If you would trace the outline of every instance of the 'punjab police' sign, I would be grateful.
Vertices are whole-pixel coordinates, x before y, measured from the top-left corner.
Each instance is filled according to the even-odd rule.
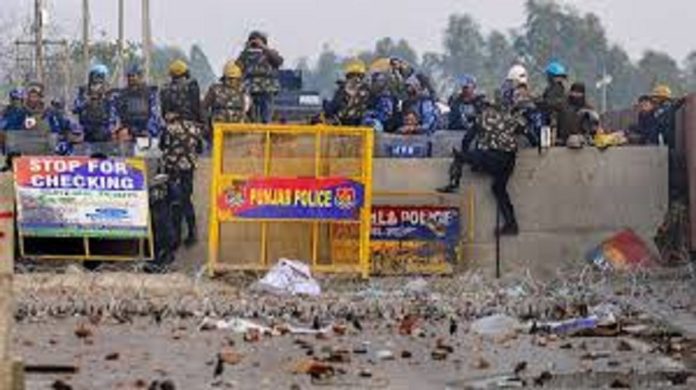
[[[40,237],[83,237],[132,238],[147,237],[149,213],[145,166],[143,160],[133,159],[92,159],[85,157],[71,157],[43,156],[41,157],[22,157],[16,160],[14,165],[18,210],[17,220],[19,229],[22,235]]]

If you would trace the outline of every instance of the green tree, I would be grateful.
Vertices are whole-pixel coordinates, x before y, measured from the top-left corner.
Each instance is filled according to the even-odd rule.
[[[440,60],[441,72],[446,82],[453,82],[460,74],[467,73],[478,75],[484,73],[485,41],[480,31],[480,27],[470,15],[461,15],[457,14],[449,17],[448,25],[445,31],[444,44],[444,52]]]
[[[676,61],[666,53],[649,50],[648,49],[638,63],[640,74],[644,84],[652,87],[658,84],[665,84],[669,86],[675,94],[681,94],[685,92],[683,87],[684,83],[684,78],[680,69]]]
[[[684,62],[684,72],[687,90],[690,92],[696,92],[696,51],[692,51],[686,58]]]
[[[490,91],[500,86],[501,82],[507,74],[510,67],[516,60],[517,56],[512,44],[505,35],[498,31],[492,31],[486,39],[484,66],[483,72],[479,77],[479,82],[484,89]]]
[[[338,56],[328,45],[324,45],[322,51],[317,60],[316,65],[313,71],[306,75],[306,84],[308,88],[319,92],[322,96],[326,97],[330,96],[335,88],[335,82],[340,74],[342,62]]]

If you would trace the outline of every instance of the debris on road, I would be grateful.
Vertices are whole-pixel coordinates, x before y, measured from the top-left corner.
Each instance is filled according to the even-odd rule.
[[[321,293],[321,288],[318,282],[312,277],[310,269],[308,265],[300,261],[285,259],[280,259],[267,273],[263,278],[250,287],[252,291],[266,292],[279,295],[292,295],[319,296]]]
[[[481,318],[473,322],[471,326],[471,331],[480,336],[495,337],[493,338],[508,336],[518,332],[521,327],[519,321],[509,316],[501,314],[496,314]]]

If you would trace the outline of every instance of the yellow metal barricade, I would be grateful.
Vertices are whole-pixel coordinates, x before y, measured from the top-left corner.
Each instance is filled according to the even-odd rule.
[[[368,128],[292,125],[216,124],[214,130],[210,203],[209,250],[208,268],[211,273],[235,270],[266,270],[281,258],[305,260],[316,273],[355,273],[367,277],[370,272],[369,252],[372,181],[373,131]],[[339,242],[332,240],[336,231],[350,232]]]

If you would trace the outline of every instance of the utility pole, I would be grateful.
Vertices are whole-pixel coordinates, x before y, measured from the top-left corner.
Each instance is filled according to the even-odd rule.
[[[151,44],[152,46],[151,38],[150,11],[149,0],[142,0],[142,31],[144,66],[144,77],[146,82],[149,82],[151,59]]]
[[[82,58],[84,70],[84,74],[87,74],[89,68],[90,56],[89,52],[90,30],[90,13],[89,0],[83,0],[82,5],[82,45],[83,43],[82,52]]]
[[[34,0],[34,21],[35,59],[35,73],[36,81],[40,83],[44,83],[44,63],[43,30],[43,0]]]
[[[114,77],[112,85],[116,85],[117,82],[122,78],[121,75],[123,71],[125,66],[124,61],[124,49],[125,41],[124,43],[125,29],[125,9],[124,0],[118,0],[118,38],[117,47],[118,53],[117,66],[113,76]]]

